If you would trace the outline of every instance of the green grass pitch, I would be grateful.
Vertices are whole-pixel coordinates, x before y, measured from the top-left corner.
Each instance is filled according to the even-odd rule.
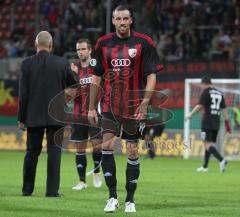
[[[159,157],[154,160],[145,159],[143,155],[141,158],[141,174],[135,199],[137,212],[133,214],[125,214],[123,210],[124,206],[125,191],[124,187],[125,183],[125,174],[126,156],[116,156],[118,183],[118,190],[120,207],[115,214],[105,214],[103,210],[108,196],[105,185],[100,189],[94,189],[91,176],[87,178],[88,188],[83,191],[72,191],[71,188],[78,181],[73,153],[64,153],[62,157],[61,180],[61,192],[65,196],[62,198],[44,198],[46,175],[46,154],[44,153],[40,156],[34,193],[32,197],[21,197],[22,173],[22,168],[24,152],[16,152],[0,151],[0,217],[89,217],[94,216],[98,217],[111,215],[117,217],[127,216],[152,217],[208,217],[212,216],[219,217],[233,217],[240,216],[240,195],[239,191],[240,175],[240,163],[237,161],[231,161],[228,166],[226,172],[222,174],[219,171],[218,162],[213,159],[210,163],[210,169],[208,173],[199,173],[195,172],[196,168],[202,164],[201,160],[185,160],[178,158],[165,158]],[[92,161],[91,156],[88,156],[88,171],[92,166]]]

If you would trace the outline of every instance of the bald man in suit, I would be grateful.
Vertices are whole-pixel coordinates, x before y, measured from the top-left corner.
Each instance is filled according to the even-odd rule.
[[[60,197],[59,191],[60,179],[60,169],[61,153],[62,133],[58,133],[58,137],[54,137],[55,133],[63,127],[63,124],[55,120],[49,115],[48,108],[50,101],[67,87],[76,84],[77,80],[76,76],[70,69],[69,62],[64,58],[51,54],[53,42],[51,34],[46,31],[41,31],[37,36],[35,42],[37,53],[34,55],[25,59],[22,63],[19,84],[19,108],[18,115],[19,127],[24,130],[26,127],[27,131],[27,148],[24,160],[23,173],[23,179],[22,196],[31,196],[34,190],[34,187],[38,157],[41,154],[43,137],[46,130],[47,146],[47,152],[48,156],[47,163],[47,176],[46,197]],[[64,101],[64,96],[62,100]]]

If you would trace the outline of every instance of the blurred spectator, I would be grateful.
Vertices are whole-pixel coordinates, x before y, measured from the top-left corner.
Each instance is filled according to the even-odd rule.
[[[239,40],[235,38],[240,28],[240,3],[236,0],[223,1],[219,0],[214,1],[208,0],[203,1],[197,0],[153,0],[141,1],[140,5],[138,0],[125,0],[129,7],[133,9],[134,27],[138,31],[152,36],[157,46],[159,54],[163,60],[176,60],[206,58],[229,58],[231,59],[240,58]],[[56,0],[39,0],[39,17],[38,22],[39,30],[46,30],[51,32],[56,35],[55,44],[55,52],[61,56],[66,52],[73,50],[77,39],[84,36],[90,38],[94,44],[97,37],[105,33],[106,7],[106,0],[64,0],[60,1]],[[35,21],[31,23],[26,20],[17,24],[11,34],[12,44],[17,43],[7,47],[12,49],[11,55],[26,55],[21,50],[25,43],[29,50],[33,49],[33,44],[29,43],[30,39],[34,38],[36,29],[28,26],[36,26]],[[112,0],[112,8],[120,3],[116,0]],[[15,48],[16,50],[20,46],[20,51],[14,52]],[[28,34],[27,38],[24,36]]]
[[[229,52],[229,48],[231,44],[231,40],[230,36],[221,29],[217,31],[216,32],[212,39],[211,44],[212,45],[209,53],[211,58],[216,59],[228,58]]]
[[[2,44],[1,42],[0,45],[0,59],[5,58],[7,55],[7,51]]]
[[[235,59],[240,60],[240,33],[239,29],[236,29],[231,37],[231,41],[232,43],[229,49],[229,58],[231,59]]]
[[[236,105],[236,106],[233,107],[233,115],[234,129],[235,130],[239,131],[240,129],[240,105],[239,101]]]
[[[55,27],[57,26],[57,22],[58,14],[56,7],[53,5],[51,5],[50,10],[47,16],[48,19],[51,27]]]

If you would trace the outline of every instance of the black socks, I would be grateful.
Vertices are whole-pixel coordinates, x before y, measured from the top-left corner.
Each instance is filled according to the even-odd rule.
[[[116,166],[114,156],[113,154],[113,150],[109,150],[103,149],[102,152],[102,168],[106,184],[109,190],[109,198],[113,198],[111,197],[117,198],[116,185],[117,185],[116,174]]]
[[[85,183],[86,181],[86,169],[87,165],[86,152],[80,152],[76,153],[76,165],[80,180],[81,181]]]
[[[125,201],[127,202],[129,201],[133,203],[134,201],[134,194],[137,187],[137,183],[140,173],[140,166],[138,158],[134,159],[128,159],[127,163],[126,174],[126,186],[125,186],[127,191],[127,195]]]

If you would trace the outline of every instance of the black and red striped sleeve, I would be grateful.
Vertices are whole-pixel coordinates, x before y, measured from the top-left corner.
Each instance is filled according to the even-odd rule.
[[[102,54],[101,42],[100,39],[99,39],[96,44],[94,49],[93,50],[92,54],[92,58],[90,62],[90,65],[92,69],[93,74],[98,76],[102,76],[104,73],[103,59]]]
[[[163,70],[163,66],[160,62],[160,59],[157,53],[156,47],[153,41],[150,37],[147,37],[145,40],[143,53],[144,63],[144,73],[146,76],[151,74],[153,73],[157,73]]]

